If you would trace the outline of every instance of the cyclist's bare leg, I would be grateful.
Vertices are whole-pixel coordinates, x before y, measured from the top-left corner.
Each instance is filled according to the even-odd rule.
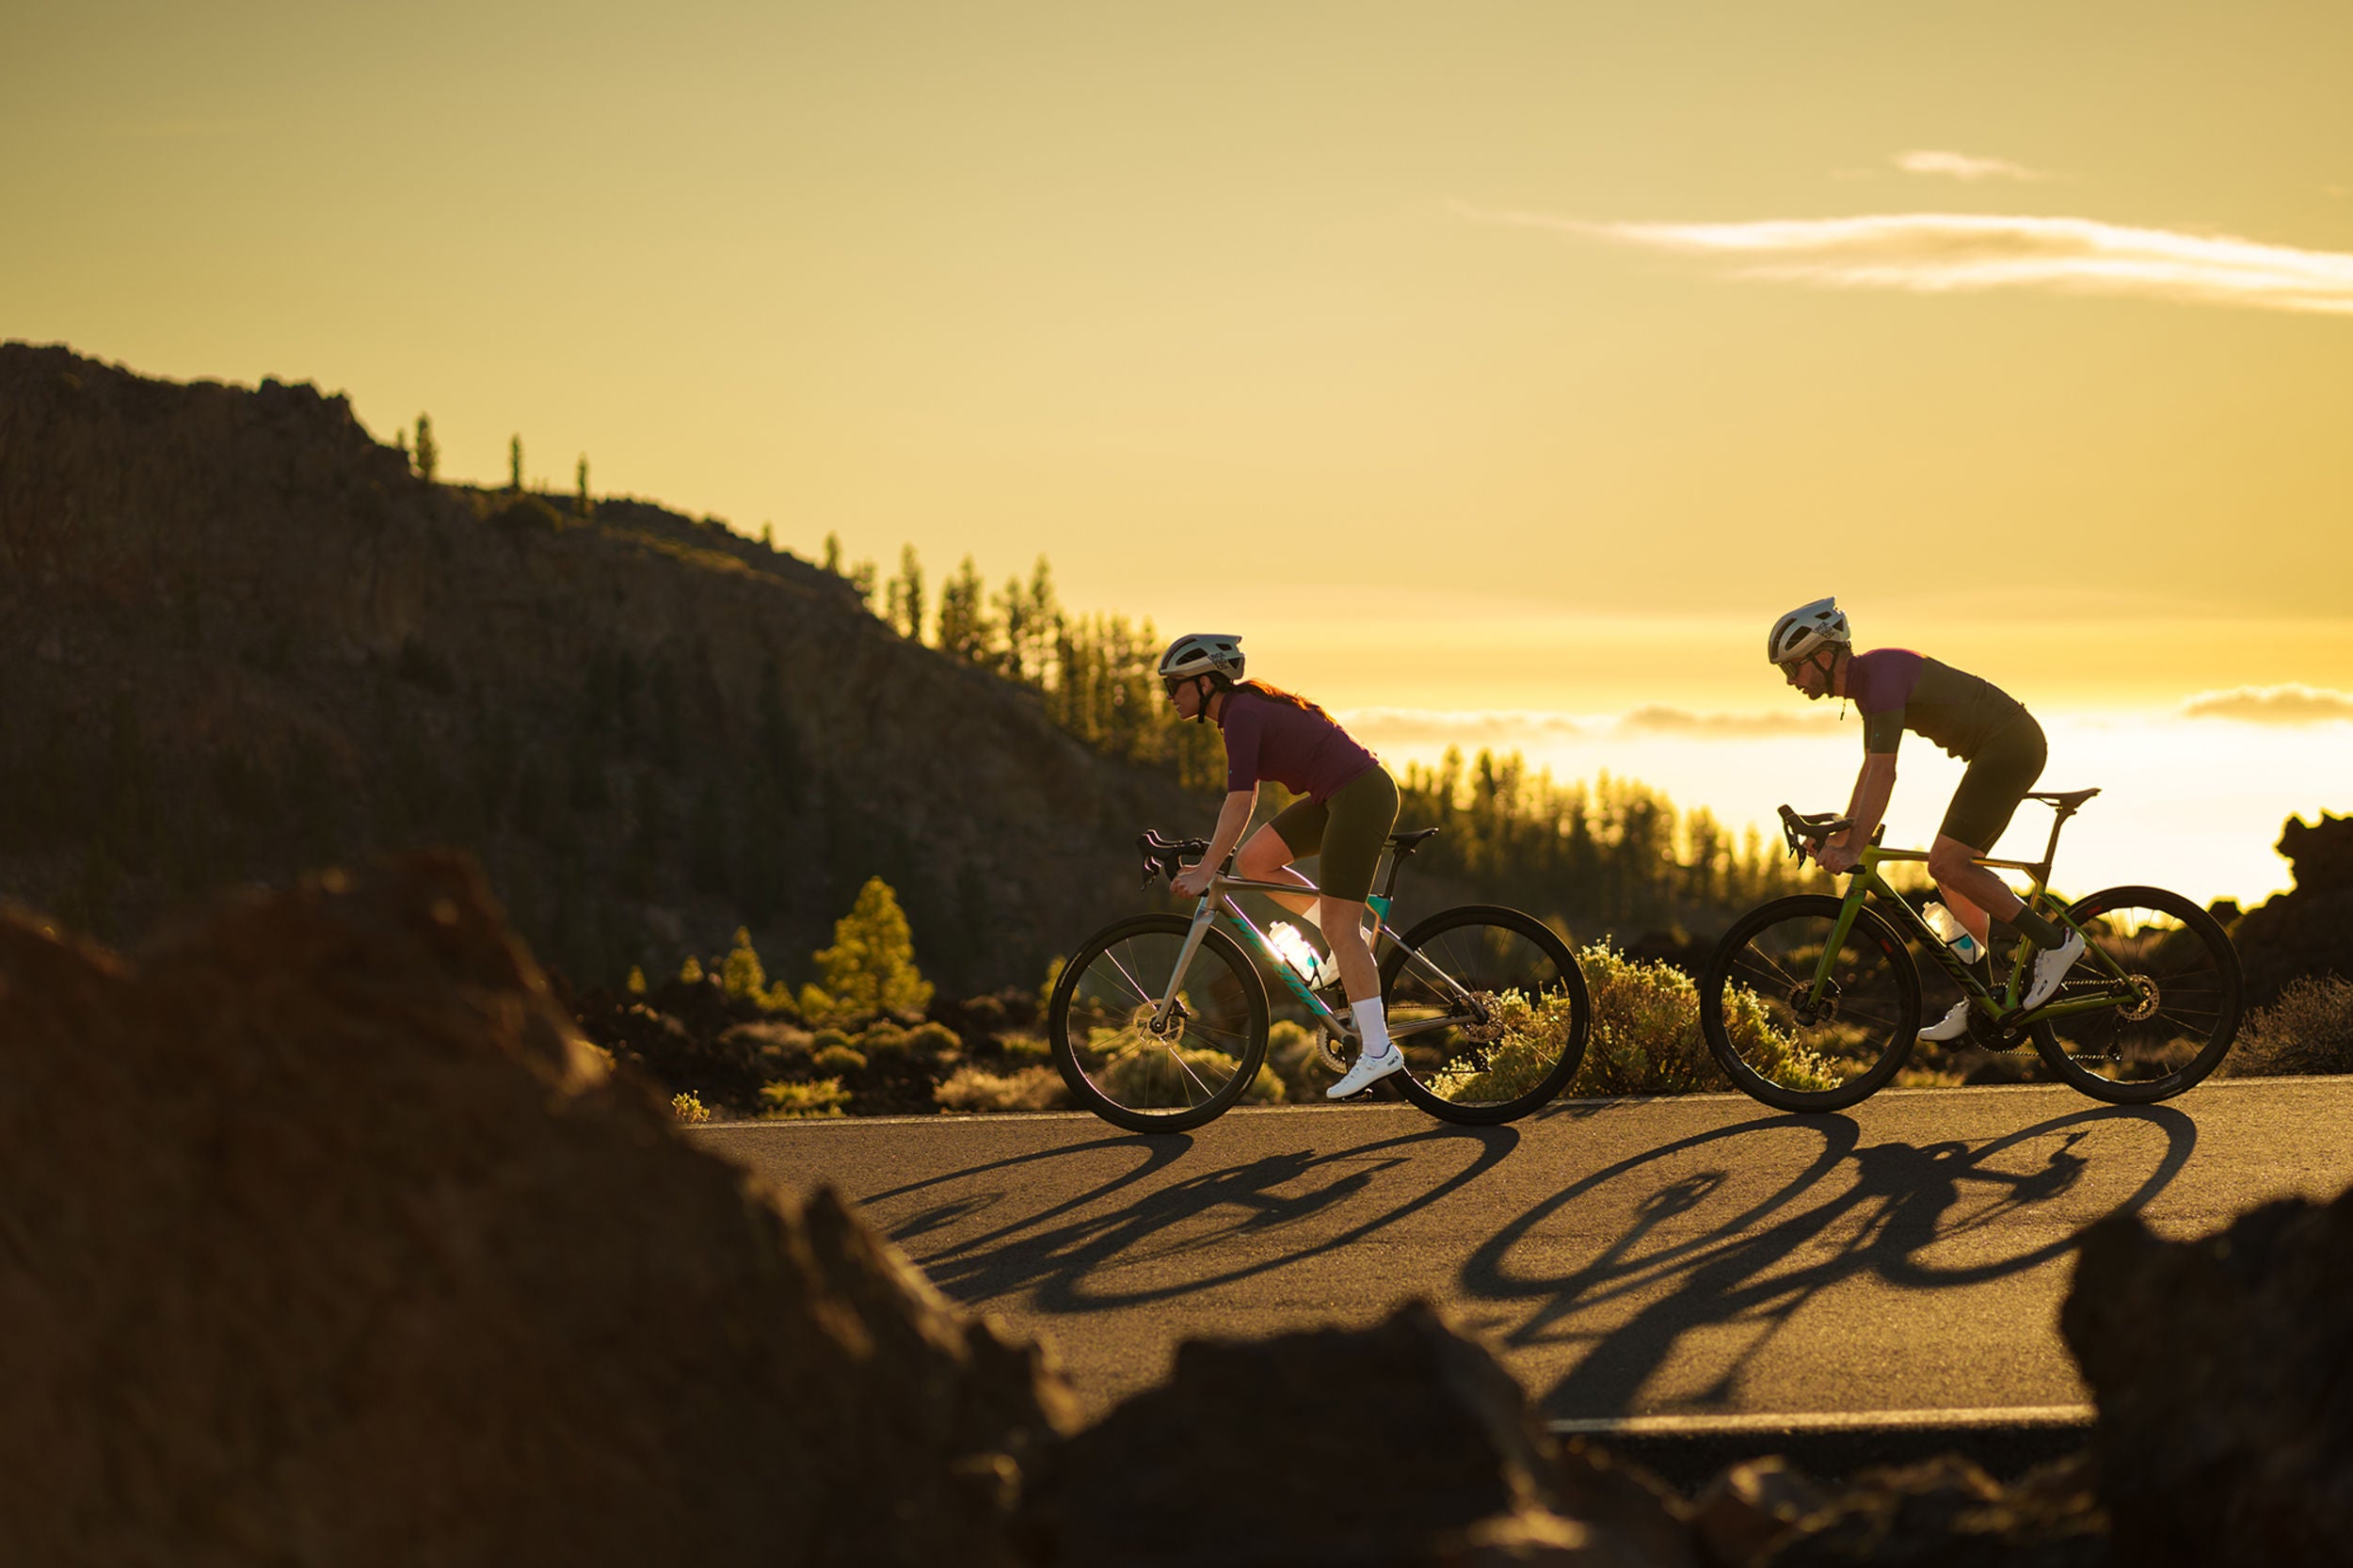
[[[1299,916],[1313,918],[1319,905],[1311,881],[1289,868],[1295,853],[1270,824],[1262,827],[1246,841],[1235,859],[1235,873],[1245,880],[1293,883],[1305,890],[1302,894],[1268,893],[1268,897],[1281,906]]]
[[[2008,920],[2023,907],[2023,902],[1994,872],[1975,862],[1975,856],[1984,853],[1962,841],[1940,833],[1929,852],[1928,868],[1949,909],[1969,933],[1983,946],[1992,949],[1989,916]]]
[[[1325,896],[1321,901],[1321,926],[1337,963],[1345,994],[1352,1004],[1380,997],[1378,969],[1362,924],[1368,908],[1364,903]]]

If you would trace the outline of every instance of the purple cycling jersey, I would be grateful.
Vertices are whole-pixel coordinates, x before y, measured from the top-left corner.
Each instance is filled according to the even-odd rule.
[[[1845,692],[1864,716],[1865,751],[1893,753],[1905,728],[1919,733],[1955,757],[1972,760],[1997,730],[2025,712],[2022,705],[1992,683],[1909,649],[1885,648],[1854,655],[1848,665]]]
[[[1261,779],[1272,779],[1318,802],[1377,765],[1376,759],[1327,716],[1261,694],[1244,686],[1228,692],[1217,717],[1228,757],[1228,792],[1253,791]]]

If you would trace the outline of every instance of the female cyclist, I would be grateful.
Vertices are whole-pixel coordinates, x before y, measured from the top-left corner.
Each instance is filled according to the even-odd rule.
[[[1241,847],[1234,873],[1246,880],[1287,882],[1314,888],[1289,864],[1303,856],[1321,855],[1321,896],[1271,894],[1274,901],[1317,923],[1328,940],[1361,1039],[1361,1054],[1346,1075],[1325,1092],[1330,1098],[1347,1098],[1403,1066],[1403,1058],[1388,1035],[1376,966],[1363,923],[1375,867],[1399,812],[1399,791],[1387,772],[1317,705],[1291,694],[1245,679],[1239,636],[1193,633],[1179,637],[1164,651],[1157,670],[1180,717],[1220,726],[1228,760],[1228,792],[1209,848],[1201,860],[1180,872],[1172,884],[1181,897],[1198,897],[1248,827],[1261,779],[1273,779],[1300,796]]]

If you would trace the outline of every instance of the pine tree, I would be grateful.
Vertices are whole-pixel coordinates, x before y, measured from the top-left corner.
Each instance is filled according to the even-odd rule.
[[[594,506],[589,488],[589,464],[583,453],[578,459],[576,470],[576,477],[579,515],[584,519],[594,517]]]
[[[735,932],[731,949],[723,961],[721,974],[723,989],[729,998],[764,1006],[771,1000],[764,968],[752,944],[748,929],[740,927]]]
[[[433,435],[429,415],[421,412],[417,419],[415,447],[413,462],[416,473],[428,482],[436,481],[438,470],[439,449]]]
[[[843,560],[841,547],[838,533],[829,530],[824,540],[823,567],[825,570],[838,576],[843,574]]]
[[[510,437],[510,489],[519,492],[523,488],[523,464],[522,446],[519,433]]]
[[[886,619],[910,641],[920,641],[924,616],[924,591],[923,575],[916,551],[910,543],[903,546],[900,572],[887,584],[888,604]]]
[[[944,652],[969,662],[981,662],[986,655],[991,630],[985,605],[985,589],[971,555],[967,554],[956,572],[941,584],[936,629],[937,647]]]
[[[922,979],[914,962],[911,931],[891,888],[879,877],[871,878],[862,888],[851,911],[835,924],[834,945],[812,955],[822,973],[819,982],[803,988],[800,1009],[810,1019],[869,1016],[884,1012],[905,1016],[920,1015],[929,1004],[935,988]]]

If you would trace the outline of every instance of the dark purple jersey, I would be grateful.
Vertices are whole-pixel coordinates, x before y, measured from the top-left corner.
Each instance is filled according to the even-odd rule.
[[[1996,730],[2025,711],[2016,700],[1989,682],[1909,649],[1887,648],[1853,655],[1847,668],[1846,693],[1865,717],[1865,744],[1867,752],[1896,752],[1904,728],[1919,733],[1954,756],[1970,760]]]
[[[1378,764],[1373,757],[1327,716],[1242,686],[1228,692],[1218,716],[1228,758],[1228,792],[1253,791],[1260,780],[1272,779],[1318,802]]]

